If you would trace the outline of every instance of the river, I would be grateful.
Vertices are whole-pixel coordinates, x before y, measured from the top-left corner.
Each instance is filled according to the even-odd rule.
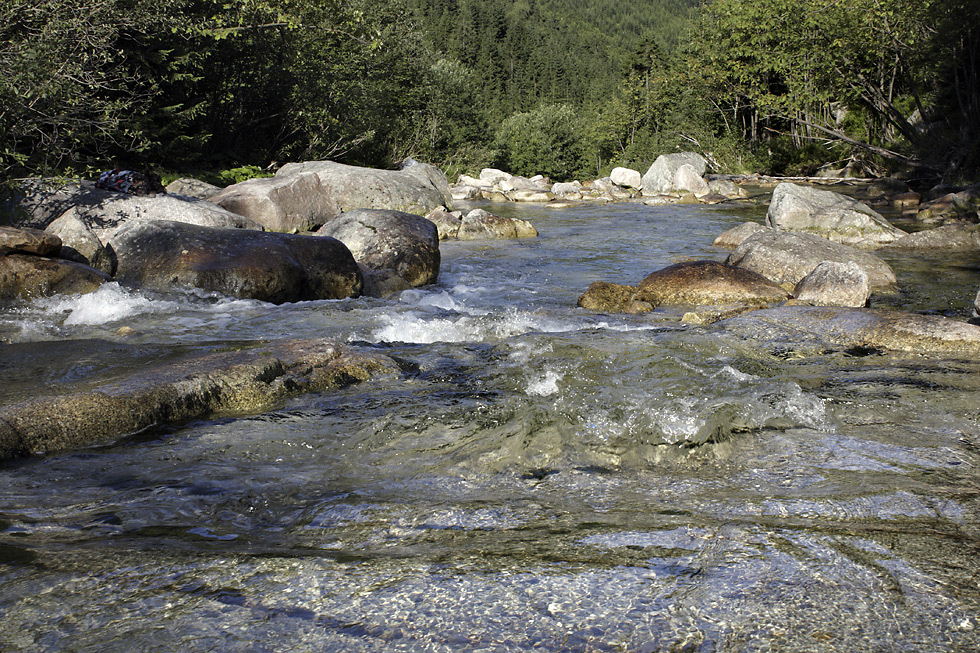
[[[131,435],[113,443],[4,464],[0,469],[0,651],[74,651],[974,651],[980,648],[980,362],[841,348],[779,338],[747,338],[724,325],[683,325],[670,310],[635,316],[592,314],[575,305],[592,280],[636,284],[650,272],[683,259],[725,257],[710,243],[721,232],[765,210],[618,203],[558,210],[532,206],[488,205],[496,213],[529,219],[541,233],[535,240],[443,243],[440,282],[393,298],[310,302],[280,306],[195,293],[159,294],[107,285],[94,294],[6,306],[0,313],[0,395],[5,403],[44,393],[69,392],[188,350],[207,350],[262,339],[326,337],[399,359],[406,372],[327,393],[299,396],[267,414],[208,420]],[[967,318],[980,281],[980,257],[890,257],[904,292],[873,300],[877,306]]]

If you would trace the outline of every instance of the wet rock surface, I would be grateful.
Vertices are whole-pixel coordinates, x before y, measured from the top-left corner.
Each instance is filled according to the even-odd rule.
[[[791,343],[808,342],[823,342],[847,348],[883,349],[910,353],[976,357],[980,352],[980,326],[942,317],[888,310],[836,307],[783,306],[775,308],[755,311],[718,323],[748,338],[786,341]]]
[[[194,355],[156,365],[85,391],[60,396],[32,399],[0,408],[0,460],[103,443],[156,426],[182,423],[195,418],[228,414],[241,415],[269,410],[290,396],[306,392],[321,391],[368,379],[375,375],[396,373],[399,367],[388,357],[349,350],[330,340],[300,340],[243,345],[242,349]]]
[[[230,296],[279,303],[318,299],[338,299],[360,295],[363,279],[351,253],[340,241],[328,237],[304,236],[232,229],[219,229],[166,221],[129,224],[117,232],[111,242],[118,258],[117,279],[135,285],[164,290],[175,287],[188,287],[219,292]]]

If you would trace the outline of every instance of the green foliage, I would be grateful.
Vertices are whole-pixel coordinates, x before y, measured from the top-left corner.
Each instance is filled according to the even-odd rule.
[[[495,142],[498,152],[497,165],[513,173],[528,176],[542,174],[556,180],[574,179],[585,167],[585,150],[582,143],[580,122],[574,111],[567,105],[546,105],[529,112],[514,114],[502,123],[497,133]]]

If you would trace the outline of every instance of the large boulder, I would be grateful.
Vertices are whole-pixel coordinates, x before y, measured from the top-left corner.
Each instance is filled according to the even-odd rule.
[[[120,281],[163,290],[175,287],[198,288],[237,297],[280,303],[320,299],[335,299],[359,296],[363,283],[360,271],[349,250],[338,240],[325,237],[291,235],[248,230],[220,229],[167,221],[129,223],[117,231],[110,243],[116,253],[118,261],[116,277]]]
[[[669,194],[675,191],[674,178],[677,171],[682,165],[691,165],[698,176],[704,176],[707,165],[706,160],[700,154],[689,152],[660,155],[643,176],[641,181],[643,195],[648,196]]]
[[[387,209],[422,215],[439,206],[452,207],[452,199],[448,182],[444,174],[432,165],[420,163],[409,164],[400,170],[386,170],[353,166],[327,161],[286,164],[275,175],[284,177],[303,172],[313,172],[319,178],[323,191],[331,197],[341,212],[362,208]]]
[[[329,236],[343,242],[351,252],[355,260],[374,270],[392,269],[413,286],[420,286],[437,282],[440,264],[439,231],[433,222],[420,216],[396,211],[372,209],[359,209],[345,213],[317,230],[317,236]]]
[[[637,189],[638,191],[642,186],[642,176],[638,171],[623,167],[615,167],[610,174],[610,178],[613,183],[621,187]]]
[[[428,213],[425,218],[435,224],[437,228],[439,239],[442,240],[455,239],[457,236],[462,223],[462,212],[458,211],[451,212],[443,207],[439,207]]]
[[[133,372],[121,379],[67,395],[39,397],[0,408],[0,461],[106,442],[162,424],[181,424],[193,419],[232,412],[238,414],[258,413],[279,406],[288,397],[306,392],[319,392],[363,381],[382,374],[398,374],[399,368],[393,360],[382,355],[357,352],[327,340],[261,342],[256,346],[188,355]]]
[[[905,232],[891,225],[886,219],[866,205],[854,199],[841,194],[789,183],[781,183],[775,188],[767,214],[767,224],[774,229],[782,231],[792,231],[816,234],[835,242],[865,248],[872,248],[888,244],[903,236]]]
[[[61,240],[61,247],[57,257],[91,266],[111,276],[115,273],[116,261],[115,256],[111,249],[107,249],[98,237],[74,211],[69,210],[50,224],[45,231],[49,234],[56,236]]]
[[[164,194],[146,195],[133,195],[96,188],[93,182],[58,182],[50,180],[29,180],[23,184],[8,207],[12,225],[45,229],[58,218],[68,213],[76,217],[104,243],[118,227],[127,222],[161,220],[181,222],[203,226],[248,229],[262,229],[261,225],[208,201],[182,196]]]
[[[630,313],[634,314],[648,312],[654,309],[654,305],[648,302],[639,301],[635,298],[637,287],[598,281],[591,284],[584,294],[577,301],[578,306],[587,310],[604,313]]]
[[[755,340],[827,343],[846,348],[884,349],[921,354],[960,355],[974,358],[980,354],[980,327],[948,318],[888,310],[839,307],[818,307],[797,305],[754,311],[721,323],[730,330]]]
[[[656,306],[663,305],[691,305],[698,306],[739,304],[749,306],[765,306],[787,300],[789,296],[785,290],[757,273],[744,269],[732,267],[713,261],[694,261],[675,264],[652,273],[639,284],[634,299]]]
[[[0,257],[0,299],[30,299],[58,294],[80,294],[94,291],[108,279],[107,275],[86,265],[69,261],[28,254],[9,253]]]
[[[166,193],[205,200],[209,200],[215,195],[221,191],[221,187],[193,178],[179,178],[166,185]]]
[[[901,249],[945,250],[956,251],[969,251],[980,250],[980,225],[951,224],[922,231],[907,234],[889,244],[888,248]]]
[[[825,261],[819,264],[796,285],[793,293],[796,302],[819,306],[863,307],[867,305],[871,292],[867,274],[859,265],[852,261],[846,263]]]
[[[228,187],[212,198],[215,203],[260,222],[270,230],[287,232],[313,230],[345,212],[361,208],[394,210],[423,215],[439,206],[452,206],[452,197],[446,177],[436,168],[428,164],[414,163],[399,170],[386,170],[352,166],[329,161],[312,161],[286,164],[271,178],[254,178]]]
[[[709,185],[695,167],[689,164],[683,164],[675,171],[672,182],[673,189],[677,192],[682,193],[688,192],[693,194],[698,198],[703,197],[712,192]]]
[[[251,179],[227,187],[212,197],[211,201],[230,211],[243,215],[260,224],[269,231],[287,232],[310,231],[336,217],[341,212],[331,193],[323,191],[319,176],[312,172]]]
[[[872,253],[855,249],[812,234],[763,230],[745,239],[729,256],[726,264],[754,271],[781,285],[786,284],[793,287],[823,261],[856,262],[867,274],[872,291],[894,291],[897,287],[897,280],[893,271],[887,263]]]

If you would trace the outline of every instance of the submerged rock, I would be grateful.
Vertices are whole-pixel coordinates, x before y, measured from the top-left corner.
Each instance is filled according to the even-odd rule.
[[[766,230],[757,233],[744,240],[728,257],[726,264],[754,271],[780,285],[785,284],[793,287],[823,261],[856,262],[867,274],[872,291],[894,291],[897,287],[897,280],[894,273],[885,261],[869,252],[858,250],[812,234]]]
[[[189,357],[147,368],[114,382],[104,384],[89,390],[62,396],[39,398],[0,408],[0,461],[102,443],[158,425],[179,424],[192,419],[228,414],[254,414],[273,408],[290,396],[306,392],[322,391],[398,371],[398,366],[388,357],[350,351],[329,340],[271,341],[235,351],[224,351]]]
[[[320,299],[336,299],[359,296],[362,288],[361,274],[348,248],[338,240],[327,237],[291,235],[247,230],[219,229],[166,221],[132,223],[118,230],[110,243],[116,253],[118,261],[116,278],[123,282],[164,290],[174,287],[198,288],[237,297],[280,303]]]
[[[675,264],[654,272],[646,277],[638,286],[635,299],[657,306],[666,304],[677,305],[717,305],[740,304],[748,306],[763,306],[784,301],[790,297],[786,291],[763,276],[749,270],[732,267],[713,261],[695,261]]]
[[[775,230],[802,232],[819,235],[832,241],[859,247],[872,248],[891,243],[906,233],[892,226],[887,220],[864,204],[852,198],[836,193],[788,183],[781,183],[774,190],[767,215],[767,224]]]
[[[860,348],[881,349],[921,354],[933,354],[974,357],[980,354],[980,326],[945,318],[897,311],[858,308],[801,306],[796,305],[755,311],[721,322],[728,329],[753,339],[800,341],[808,340],[833,344],[846,348]]]
[[[345,213],[322,227],[316,235],[333,237],[345,244],[356,261],[374,270],[392,269],[413,287],[435,283],[438,277],[440,266],[439,234],[436,225],[429,220],[420,216],[391,210],[359,209]]]

